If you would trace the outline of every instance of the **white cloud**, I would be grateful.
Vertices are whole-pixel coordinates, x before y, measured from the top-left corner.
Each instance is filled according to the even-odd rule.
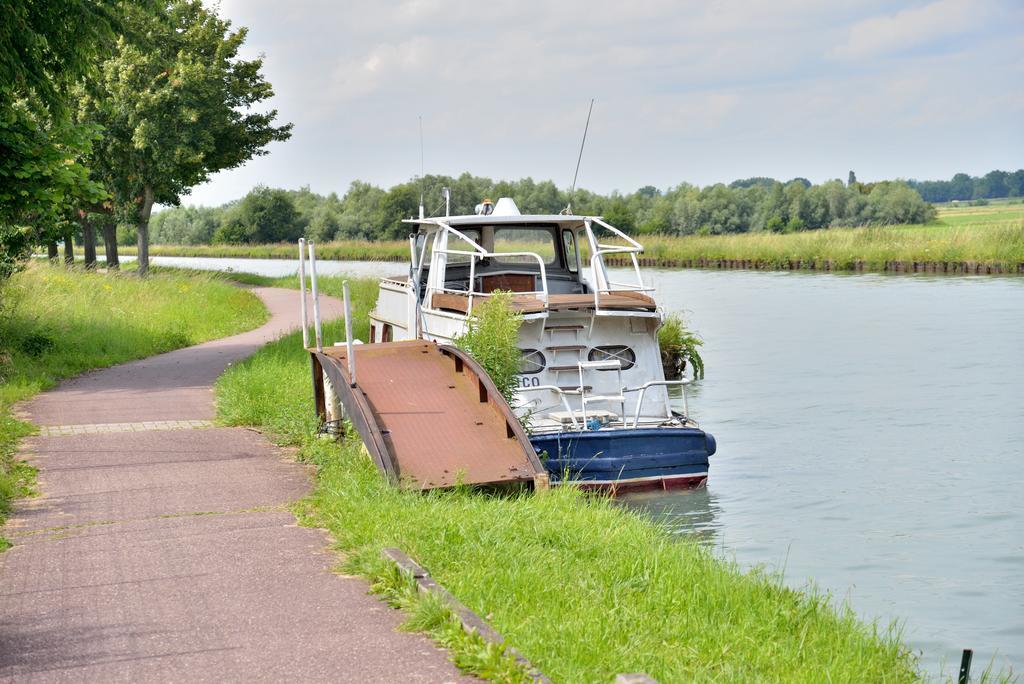
[[[889,54],[904,52],[948,38],[970,32],[986,23],[990,13],[990,8],[985,0],[938,0],[929,4],[904,10],[888,15],[872,17],[850,27],[846,40],[831,51],[834,57],[847,60],[859,60]]]

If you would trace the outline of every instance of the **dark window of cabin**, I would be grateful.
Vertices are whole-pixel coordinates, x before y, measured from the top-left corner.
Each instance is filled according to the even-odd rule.
[[[578,270],[577,254],[575,240],[575,233],[571,230],[562,230],[562,243],[566,268],[570,272],[575,274]]]
[[[538,254],[547,266],[553,266],[557,260],[557,254],[554,234],[552,230],[544,228],[508,227],[496,227],[494,231],[494,243],[493,252],[497,253],[518,252],[528,252]],[[529,256],[505,256],[494,259],[500,265],[520,265],[537,266],[537,260]]]

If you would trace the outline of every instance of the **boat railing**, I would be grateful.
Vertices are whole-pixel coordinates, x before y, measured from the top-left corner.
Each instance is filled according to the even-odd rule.
[[[440,221],[436,222],[443,230],[468,244],[473,250],[443,249],[433,250],[439,254],[469,257],[469,281],[467,291],[443,286],[437,290],[447,294],[466,295],[468,299],[467,306],[467,311],[472,312],[473,301],[475,297],[488,297],[492,293],[476,290],[476,268],[477,262],[484,259],[521,258],[528,258],[536,261],[539,269],[539,281],[540,289],[527,292],[516,292],[517,295],[538,297],[546,306],[549,301],[549,293],[546,266],[543,258],[537,253],[525,251],[505,252],[492,252],[487,250],[465,234]]]
[[[600,313],[600,295],[616,292],[627,291],[644,293],[653,292],[654,288],[644,283],[637,256],[643,252],[643,245],[613,226],[599,218],[593,217],[585,219],[584,225],[592,250],[590,265],[594,280],[594,304],[596,313]],[[613,281],[608,277],[605,259],[606,255],[628,255],[635,279],[631,281]],[[626,244],[607,244],[599,242],[593,230],[593,224],[599,225],[626,242]]]
[[[591,285],[595,315],[608,314],[601,306],[601,296],[622,292],[645,293],[653,292],[655,288],[645,283],[637,256],[643,252],[643,245],[610,224],[597,217],[585,217],[583,223],[591,253],[590,266],[593,281]],[[449,237],[455,237],[467,245],[469,249],[435,249],[434,254],[445,255],[446,260],[453,256],[469,259],[469,281],[466,289],[455,288],[443,283],[430,289],[435,292],[465,296],[467,300],[467,310],[471,311],[475,298],[490,296],[490,293],[477,289],[476,276],[478,262],[487,259],[520,258],[536,262],[539,277],[536,283],[537,289],[527,292],[516,292],[518,296],[534,297],[540,300],[546,309],[550,302],[546,262],[539,253],[526,251],[499,252],[489,251],[469,236],[441,220],[431,221],[446,234],[445,246]],[[613,280],[608,277],[605,259],[609,255],[629,256],[633,277],[622,280]],[[599,242],[594,232],[594,226],[599,226],[621,240],[626,244],[608,244]],[[422,270],[424,264],[417,264],[417,272]]]
[[[640,386],[633,388],[623,388],[623,393],[639,392],[640,394],[637,401],[633,423],[633,429],[637,428],[640,420],[643,403],[648,389],[657,386],[678,386],[682,388],[682,393],[684,416],[689,417],[688,405],[686,394],[686,386],[690,383],[689,379],[685,378],[680,380],[655,380],[649,381]]]
[[[567,394],[579,395],[581,391],[564,390],[560,387],[553,385],[541,385],[539,386],[534,386],[518,388],[517,391],[521,392],[536,391],[550,391],[555,392],[558,396],[569,417],[574,429],[579,429],[580,425],[576,418],[575,412],[568,403]]]
[[[647,382],[637,387],[622,387],[621,391],[622,395],[629,393],[639,392],[631,426],[634,429],[638,428],[641,418],[643,404],[647,394],[647,390],[656,386],[678,386],[682,388],[683,410],[684,416],[689,417],[688,404],[686,394],[686,387],[691,381],[685,378],[680,380],[656,380]],[[587,394],[583,387],[573,390],[551,385],[536,386],[517,388],[517,392],[528,392],[551,391],[557,395],[570,419],[573,429],[581,429],[586,426],[586,402],[584,401],[579,411],[582,416],[582,422],[576,419],[577,411],[571,408],[567,397],[571,395],[587,398]],[[597,362],[603,365],[607,363],[607,369],[614,369],[617,362]],[[626,416],[622,416],[622,425],[629,427]]]

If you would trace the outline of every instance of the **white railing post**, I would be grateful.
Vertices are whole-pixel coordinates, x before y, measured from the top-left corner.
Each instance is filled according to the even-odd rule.
[[[317,351],[322,353],[323,349],[323,341],[321,320],[320,315],[318,285],[316,266],[314,241],[308,241],[308,249],[310,265],[311,292],[312,294],[315,337]]]
[[[300,307],[303,345],[304,349],[309,349],[308,313],[307,315],[306,291],[305,258],[306,242],[304,238],[299,238],[298,242],[299,250],[299,266],[298,273],[300,284]]]
[[[354,352],[354,345],[352,331],[350,296],[350,291],[347,279],[343,284],[344,315],[347,356],[351,387],[356,387],[356,364]]]
[[[467,309],[468,309],[467,314],[472,316],[473,304],[473,299],[475,291],[475,270],[477,255],[472,253],[470,256],[469,283]]]
[[[637,428],[641,415],[641,411],[647,390],[651,387],[658,386],[662,386],[667,388],[673,386],[680,386],[682,391],[684,416],[689,419],[688,403],[686,393],[686,387],[691,381],[686,378],[679,380],[648,381],[644,385],[634,388],[623,388],[623,394],[633,392],[639,392],[633,423],[633,427]],[[671,417],[671,409],[667,404],[668,417]]]

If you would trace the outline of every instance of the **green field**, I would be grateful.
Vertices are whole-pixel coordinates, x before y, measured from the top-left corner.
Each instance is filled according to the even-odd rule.
[[[329,529],[342,556],[341,569],[386,584],[389,571],[378,556],[384,546],[398,546],[425,565],[433,576],[478,614],[485,616],[506,639],[556,682],[609,682],[617,672],[643,671],[663,682],[692,681],[918,681],[917,662],[902,644],[897,631],[859,621],[851,611],[814,592],[800,593],[783,587],[775,575],[744,572],[693,543],[682,541],[647,518],[571,488],[559,488],[543,494],[493,495],[469,489],[423,493],[399,490],[386,484],[354,434],[341,444],[316,438],[308,360],[297,333],[261,349],[253,358],[232,367],[217,383],[219,417],[228,424],[254,426],[273,433],[281,443],[298,446],[300,457],[319,466],[315,492],[295,509],[304,521]],[[366,336],[366,314],[377,296],[374,280],[351,280],[358,336]],[[338,295],[341,280],[323,277],[322,291]],[[414,616],[414,627],[437,627],[419,611]],[[457,642],[453,645],[457,662],[473,661]],[[342,333],[336,326],[327,332],[327,340],[337,340]],[[273,284],[293,285],[293,277]]]
[[[681,237],[653,235],[641,236],[648,265],[666,267],[705,266],[716,267],[731,266],[767,269],[812,268],[816,269],[880,271],[895,270],[924,270],[1017,273],[1024,265],[1024,203],[994,202],[987,206],[944,206],[939,208],[937,221],[933,224],[853,228],[834,228],[785,234],[765,232]],[[285,244],[265,245],[201,245],[193,246],[153,245],[152,255],[257,258],[296,258],[297,246]],[[372,242],[348,241],[317,245],[318,258],[340,260],[408,260],[409,248],[405,241]],[[544,252],[544,246],[525,243],[521,248]],[[129,247],[123,253],[134,253]]]
[[[760,233],[714,236],[695,236],[683,238],[653,237],[645,238],[646,255],[662,262],[681,262],[703,260],[752,261],[760,268],[788,268],[794,261],[806,268],[813,264],[820,269],[825,261],[836,270],[858,270],[878,271],[893,270],[892,264],[979,264],[999,267],[1004,272],[1015,272],[1024,261],[1024,204],[982,207],[940,208],[937,222],[926,225],[906,225],[885,227],[837,228],[788,234]]]
[[[143,280],[128,274],[103,274],[33,262],[28,268],[0,286],[0,525],[6,516],[12,499],[29,493],[34,471],[13,457],[19,438],[32,433],[32,426],[11,416],[12,405],[56,384],[60,380],[90,370],[156,354],[257,327],[266,320],[266,311],[258,298],[215,275],[195,273],[160,273]]]

